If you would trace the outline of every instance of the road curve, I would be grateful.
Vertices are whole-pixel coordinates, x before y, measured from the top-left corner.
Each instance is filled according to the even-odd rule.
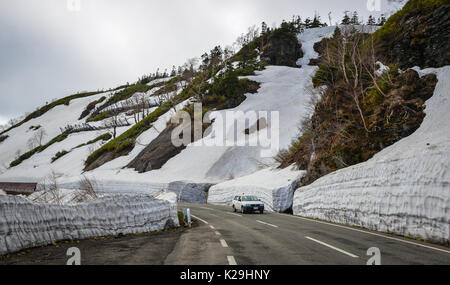
[[[320,265],[364,265],[372,257],[367,255],[368,248],[378,248],[381,254],[381,265],[397,264],[401,265],[432,264],[450,264],[450,248],[416,241],[395,236],[283,214],[272,213],[244,215],[240,213],[233,213],[230,207],[207,205],[180,204],[179,208],[190,208],[195,222],[193,228],[152,233],[110,237],[105,237],[76,241],[67,241],[48,246],[25,250],[7,257],[0,257],[0,265],[25,264],[64,264],[68,261],[67,250],[72,247],[78,247],[81,253],[81,264],[112,264],[169,265]]]
[[[450,248],[381,233],[293,216],[275,213],[267,213],[263,215],[234,213],[230,207],[211,205],[180,204],[179,208],[190,208],[193,216],[199,221],[200,226],[192,231],[208,229],[218,235],[218,240],[225,242],[228,248],[227,257],[215,257],[224,260],[228,259],[229,264],[236,263],[240,265],[347,265],[365,265],[373,256],[367,253],[370,248],[379,248],[381,265],[390,265],[450,264]]]

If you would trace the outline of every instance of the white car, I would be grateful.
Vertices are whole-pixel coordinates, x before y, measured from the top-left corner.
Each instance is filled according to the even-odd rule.
[[[249,213],[258,212],[262,214],[264,213],[264,203],[259,199],[255,196],[250,196],[243,195],[239,196],[235,196],[232,203],[232,207],[234,212],[239,211],[244,214],[245,213]]]

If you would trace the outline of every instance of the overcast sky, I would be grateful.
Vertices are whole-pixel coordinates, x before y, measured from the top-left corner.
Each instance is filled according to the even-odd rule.
[[[233,43],[236,38],[250,26],[265,21],[271,26],[274,22],[279,24],[282,19],[289,19],[295,14],[304,18],[318,12],[328,23],[328,12],[332,12],[333,23],[340,20],[345,10],[357,10],[366,19],[369,14],[377,15],[377,12],[369,12],[367,8],[367,0],[104,0],[68,0],[75,3],[80,2],[80,11],[68,9],[67,0],[0,0],[0,124],[5,123],[9,118],[16,117],[33,110],[54,98],[60,98],[79,91],[92,90],[114,87],[127,82],[135,82],[139,76],[153,72],[159,67],[162,69],[183,64],[187,58],[196,57],[217,45],[225,46]]]

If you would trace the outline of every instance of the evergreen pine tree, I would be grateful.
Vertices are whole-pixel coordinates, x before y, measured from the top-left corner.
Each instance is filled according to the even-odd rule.
[[[386,18],[384,14],[383,15],[382,13],[381,18],[378,19],[378,21],[377,25],[382,26],[385,24],[386,20]]]
[[[308,17],[307,19],[306,17],[304,24],[306,29],[310,28],[312,23],[311,19]]]
[[[350,21],[350,24],[354,25],[358,25],[360,24],[359,17],[357,11],[354,11],[352,17]]]
[[[268,27],[266,23],[264,22],[262,22],[261,31],[261,36],[262,36],[264,37],[267,33]]]
[[[341,38],[342,35],[341,30],[339,27],[336,27],[335,31],[334,29],[333,37],[336,38]]]
[[[303,28],[303,24],[300,16],[296,15],[298,16],[293,16],[292,23],[292,24],[294,28],[296,33],[300,33],[301,32]]]
[[[341,23],[343,25],[349,25],[351,24],[350,17],[349,18],[348,13],[350,12],[346,11],[344,12],[344,16]]]
[[[310,27],[313,28],[317,28],[322,26],[322,23],[320,21],[320,17],[319,15],[315,15],[312,22],[311,23]]]

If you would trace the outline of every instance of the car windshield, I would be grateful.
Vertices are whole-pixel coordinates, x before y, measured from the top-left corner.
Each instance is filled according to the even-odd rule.
[[[253,196],[243,196],[242,199],[242,201],[259,201],[259,199],[257,197]]]

